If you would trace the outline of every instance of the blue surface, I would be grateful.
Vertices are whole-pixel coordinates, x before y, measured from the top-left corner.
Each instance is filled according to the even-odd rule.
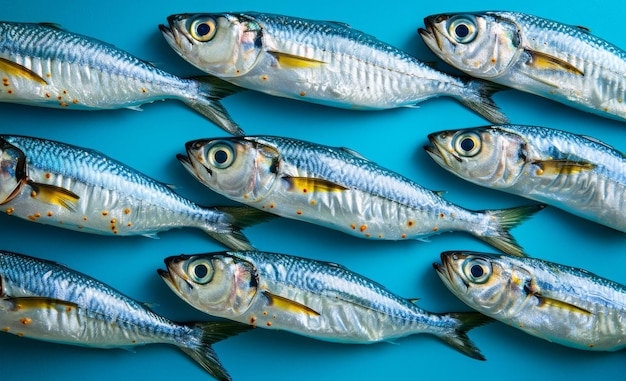
[[[258,329],[215,345],[215,350],[235,380],[312,380],[345,378],[366,380],[424,378],[453,379],[507,377],[513,368],[519,377],[549,379],[622,379],[625,368],[623,353],[594,353],[565,348],[530,336],[497,322],[469,333],[487,358],[485,363],[461,355],[428,334],[404,338],[395,344],[355,345],[331,344],[287,333]],[[176,74],[189,75],[199,73],[170,50],[156,27],[172,13],[252,10],[346,22],[427,61],[436,61],[416,33],[426,15],[443,12],[502,9],[502,1],[474,1],[470,10],[451,1],[411,2],[394,0],[375,2],[317,0],[313,2],[273,1],[265,5],[252,1],[193,1],[159,2],[142,0],[97,2],[32,0],[27,3],[5,1],[1,18],[12,21],[55,22],[67,29],[107,41]],[[426,101],[417,109],[403,109],[381,112],[360,112],[334,109],[248,92],[230,97],[223,103],[248,134],[282,135],[349,148],[434,190],[446,190],[445,198],[471,209],[496,208],[526,204],[530,201],[467,184],[437,166],[422,149],[428,133],[443,129],[483,125],[487,122],[449,98]],[[176,101],[146,105],[143,112],[129,111],[76,112],[0,104],[1,132],[37,136],[95,148],[163,182],[176,185],[180,193],[201,204],[231,203],[198,184],[177,162],[174,154],[183,152],[186,140],[221,136],[225,133]],[[163,232],[159,239],[94,236],[28,222],[1,213],[0,248],[55,260],[110,284],[130,296],[153,305],[156,312],[177,320],[198,320],[208,318],[175,297],[156,274],[165,256],[223,250],[196,229]],[[261,249],[338,262],[381,283],[402,296],[419,299],[419,306],[431,311],[468,310],[440,282],[431,265],[445,249],[493,250],[463,233],[435,236],[431,242],[370,242],[307,224],[278,219],[245,231],[254,244]],[[209,379],[208,375],[176,348],[163,345],[140,347],[133,353],[121,350],[100,350],[52,344],[0,334],[0,374],[4,380],[25,379],[190,379]],[[512,232],[530,255],[582,268],[626,284],[626,235],[580,219],[550,207]],[[589,115],[515,90],[496,94],[495,99],[513,122],[559,128],[596,137],[626,152],[626,124]],[[587,1],[581,4],[563,0],[547,2],[513,2],[511,9],[590,28],[593,33],[626,48],[626,36],[623,32],[624,6],[617,1]],[[442,62],[438,68],[449,70]]]

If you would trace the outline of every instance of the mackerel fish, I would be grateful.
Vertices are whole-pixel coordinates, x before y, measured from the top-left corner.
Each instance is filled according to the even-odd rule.
[[[109,44],[95,39],[66,31],[53,24],[0,22],[0,76],[3,82],[0,88],[0,101],[73,110],[96,110],[126,108],[137,109],[143,104],[166,99],[178,99],[228,132],[239,135],[243,133],[218,100],[238,90],[234,87],[216,78],[206,77],[184,79],[168,73]]]
[[[426,28],[418,31],[427,46],[444,61],[471,76],[487,80],[554,100],[576,108],[612,119],[626,120],[626,59],[626,52],[618,47],[591,34],[588,29],[578,26],[571,26],[526,14],[511,12],[482,12],[478,13],[443,14],[426,17],[424,21]]]
[[[626,233],[626,158],[622,153],[598,140],[563,131],[533,126],[503,125],[437,132],[429,135],[430,145],[425,148],[433,160],[447,170],[472,183],[518,195],[552,205],[590,220]]]
[[[395,295],[382,286],[337,264],[266,252],[225,252],[171,257],[164,260],[169,271],[159,270],[159,274],[174,293],[202,312],[263,328],[283,330],[326,341],[356,344],[364,344],[391,340],[410,335],[422,333],[433,334],[459,351],[473,358],[484,360],[478,349],[467,337],[466,332],[475,327],[486,323],[491,320],[478,313],[431,313],[417,307],[414,302]]]
[[[434,266],[440,278],[450,291],[469,306],[482,313],[532,335],[566,346],[584,350],[611,351],[622,349],[626,346],[626,287],[610,280],[602,278],[587,271],[533,258],[471,252],[453,251],[441,253],[441,265],[435,262]]]
[[[0,326],[2,331],[29,338],[58,343],[97,348],[124,348],[128,349],[147,344],[169,344],[177,346],[214,377],[220,380],[230,380],[230,376],[222,366],[211,344],[248,330],[248,326],[231,322],[199,322],[177,323],[157,314],[144,305],[124,295],[107,285],[81,273],[52,262],[5,251],[0,251]]]
[[[534,205],[502,210],[471,211],[443,199],[438,192],[431,191],[396,173],[384,168],[354,152],[344,148],[336,148],[288,138],[265,136],[250,136],[219,139],[202,139],[186,143],[187,156],[179,155],[179,160],[192,175],[209,188],[231,199],[277,215],[329,227],[360,238],[383,240],[421,239],[444,232],[461,231],[469,233],[502,251],[523,256],[523,251],[509,233],[510,229],[544,206]]]
[[[228,247],[243,250],[252,248],[249,242],[241,232],[242,228],[265,219],[265,214],[251,208],[231,207],[206,207],[200,206],[177,194],[169,187],[131,168],[96,151],[49,140],[28,137],[0,135],[0,210],[10,215],[36,222],[94,234],[123,236],[136,235],[155,237],[157,233],[174,228],[189,227],[199,228]]]
[[[412,106],[431,98],[441,96],[450,96],[493,123],[506,123],[506,118],[498,109],[490,96],[501,88],[485,82],[458,78],[439,71],[402,51],[343,23],[318,21],[272,14],[246,12],[241,13],[189,14],[172,15],[168,18],[169,26],[160,25],[164,38],[180,56],[198,68],[238,86],[278,96],[342,108],[365,110],[376,110]]]

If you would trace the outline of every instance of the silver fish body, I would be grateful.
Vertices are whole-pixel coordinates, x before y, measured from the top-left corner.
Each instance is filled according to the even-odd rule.
[[[0,22],[0,73],[3,83],[0,93],[0,101],[65,109],[92,110],[127,108],[137,108],[143,104],[166,99],[177,99],[211,120],[225,130],[234,134],[241,134],[242,130],[234,123],[218,100],[234,91],[233,87],[213,77],[184,79],[168,73],[121,50],[99,40],[65,31],[49,24],[40,24]]]
[[[425,147],[428,153],[442,167],[464,179],[479,185],[515,194],[555,206],[579,216],[621,231],[626,232],[626,159],[622,153],[597,140],[563,131],[533,126],[505,125],[436,132],[428,136],[432,146]]]
[[[504,210],[470,211],[447,201],[438,194],[345,148],[336,148],[288,138],[264,136],[249,136],[220,139],[205,139],[188,142],[186,146],[188,156],[179,155],[179,159],[189,172],[209,188],[231,199],[277,215],[329,227],[360,238],[389,240],[420,239],[443,232],[460,231],[467,232],[506,252],[521,255],[523,251],[507,231],[542,207],[537,205]]]
[[[450,291],[469,306],[486,315],[532,335],[563,345],[579,349],[599,351],[614,351],[626,347],[626,287],[617,283],[583,270],[532,258],[470,252],[446,252],[441,255],[442,263],[434,265],[439,276]]]
[[[215,377],[221,380],[229,380],[230,378],[211,347],[213,343],[247,330],[247,326],[230,323],[204,322],[177,323],[157,314],[144,305],[124,295],[107,285],[83,274],[52,262],[10,252],[0,251],[0,326],[2,331],[25,337],[58,343],[99,348],[129,348],[149,344],[170,344],[178,347],[190,356]]]
[[[506,120],[489,97],[497,88],[482,82],[463,80],[438,71],[404,52],[366,34],[341,23],[318,21],[285,16],[252,12],[241,13],[172,15],[168,18],[169,27],[161,25],[161,31],[172,48],[185,59],[200,69],[239,86],[279,96],[342,108],[373,110],[412,106],[427,99],[439,96],[450,96],[489,120]]]
[[[168,271],[159,270],[161,277],[176,294],[196,308],[206,313],[263,328],[284,330],[326,341],[357,344],[364,344],[391,340],[419,333],[427,333],[435,335],[466,355],[479,359],[484,359],[478,350],[465,335],[467,330],[490,321],[481,315],[461,313],[437,314],[420,309],[413,302],[395,295],[380,285],[339,265],[280,254],[261,252],[224,252],[184,256],[170,257],[165,260]]]
[[[567,25],[527,14],[512,12],[482,12],[478,13],[433,15],[425,18],[426,29],[419,29],[420,35],[432,51],[447,63],[472,76],[548,98],[582,110],[622,121],[626,119],[626,105],[623,101],[626,96],[626,52],[612,44],[593,35],[585,28]]]
[[[257,222],[262,218],[256,210],[227,207],[206,207],[200,206],[174,192],[171,188],[131,168],[96,151],[53,141],[28,137],[0,135],[0,188],[1,210],[10,215],[37,222],[90,233],[121,236],[136,235],[154,236],[159,232],[174,228],[191,227],[200,229],[229,247],[250,248],[250,244],[240,231],[242,227]]]

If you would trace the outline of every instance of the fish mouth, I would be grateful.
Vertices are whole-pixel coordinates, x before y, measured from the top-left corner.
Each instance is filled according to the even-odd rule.
[[[439,33],[436,30],[433,20],[434,20],[432,16],[429,16],[424,19],[425,28],[418,28],[418,32],[421,37],[425,42],[428,46],[434,46],[434,45],[438,46],[439,50],[443,50],[443,44],[439,37]]]
[[[442,252],[440,256],[441,264],[437,263],[433,263],[433,266],[440,278],[450,290],[458,289],[461,284],[465,287],[464,291],[468,290],[470,285],[459,275],[454,275],[457,274],[454,265],[454,261],[462,259],[467,256],[458,251],[445,251],[447,252]]]
[[[448,160],[448,156],[450,156],[460,163],[464,160],[453,151],[445,150],[445,155],[442,147],[437,141],[437,136],[441,134],[439,133],[428,134],[428,139],[431,144],[423,147],[426,152],[430,155],[433,160],[442,166],[449,166]]]
[[[176,158],[191,175],[198,179],[202,179],[203,178],[198,171],[197,167],[192,161],[189,156],[182,154],[176,154]],[[204,166],[199,166],[206,171],[210,178],[213,174],[211,169]]]
[[[194,41],[190,36],[183,32],[181,30],[178,26],[182,20],[187,16],[180,13],[180,15],[172,15],[167,18],[169,26],[162,24],[158,26],[164,38],[171,47],[180,54],[180,53],[191,50]]]
[[[183,293],[180,287],[180,282],[176,280],[184,281],[190,289],[194,288],[192,284],[189,281],[186,275],[182,272],[181,268],[178,264],[187,260],[190,256],[182,255],[164,258],[164,262],[167,270],[157,269],[157,273],[162,279],[175,293],[179,294]]]

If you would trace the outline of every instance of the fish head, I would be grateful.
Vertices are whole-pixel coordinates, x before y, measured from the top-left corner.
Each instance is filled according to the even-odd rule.
[[[0,205],[8,202],[15,197],[26,182],[27,178],[27,168],[26,157],[23,151],[8,142],[4,139],[0,138]]]
[[[442,14],[429,16],[424,19],[425,28],[420,28],[418,32],[428,47],[445,62],[474,77],[486,79],[490,79],[503,75],[516,60],[514,59],[521,53],[519,32],[516,23],[490,13],[466,13],[464,14]]]
[[[168,17],[169,27],[161,24],[159,27],[168,44],[183,58],[204,72],[220,77],[237,77],[246,74],[254,67],[262,52],[262,28],[252,17],[223,13],[225,14],[176,14]]]
[[[493,254],[464,251],[448,251],[441,254],[441,264],[436,263],[433,265],[437,273],[444,284],[453,294],[470,307],[488,316],[498,319],[506,319],[518,314],[529,295],[528,288],[533,279],[532,274],[522,265],[519,258],[501,254]]]
[[[514,185],[523,173],[528,160],[527,149],[527,144],[523,137],[498,126],[488,126],[475,128],[443,131],[429,134],[428,138],[431,144],[424,147],[433,160],[445,169],[466,180],[476,184],[492,188],[505,189]]]
[[[203,139],[191,141],[186,144],[187,156],[179,155],[179,159],[192,175],[205,185],[216,192],[236,201],[248,204],[263,200],[272,190],[279,175],[279,165],[281,157],[276,149],[260,142],[253,137],[234,137],[221,139]]]
[[[227,252],[192,255],[184,255],[169,257],[164,260],[167,270],[158,270],[159,275],[176,295],[198,310],[216,316],[227,318],[232,318],[242,315],[250,306],[258,292],[258,283],[254,266],[248,262]]]

